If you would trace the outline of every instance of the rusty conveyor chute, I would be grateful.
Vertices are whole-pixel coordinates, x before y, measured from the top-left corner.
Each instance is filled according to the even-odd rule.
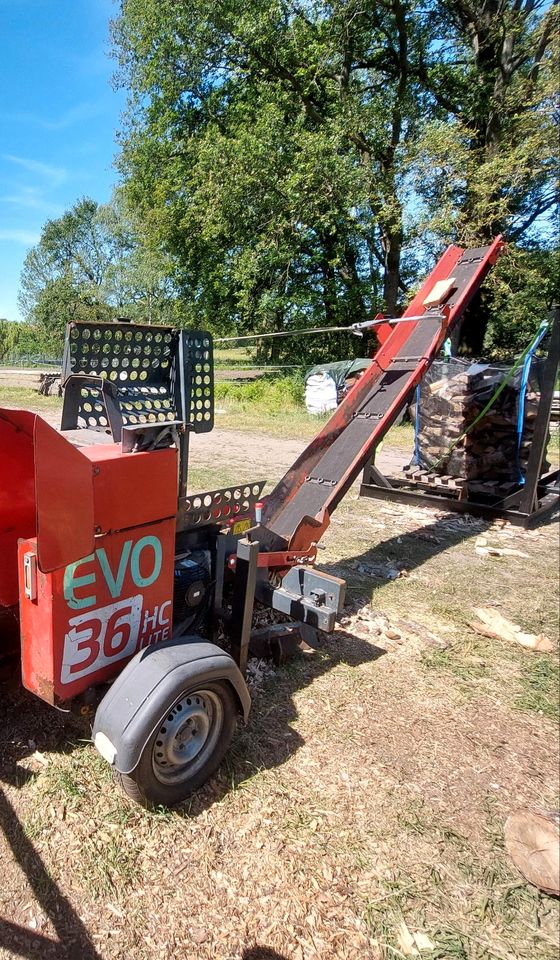
[[[381,345],[363,376],[353,387],[322,430],[309,445],[268,497],[263,511],[262,524],[271,536],[271,541],[289,545],[291,549],[308,550],[328,526],[330,514],[345,494],[409,398],[412,390],[426,372],[448,333],[464,312],[503,247],[502,238],[497,238],[490,246],[465,250],[453,245],[447,249],[403,315],[411,317],[410,323],[386,324],[377,329]],[[451,279],[453,283],[446,298],[435,306],[424,306],[436,283]]]

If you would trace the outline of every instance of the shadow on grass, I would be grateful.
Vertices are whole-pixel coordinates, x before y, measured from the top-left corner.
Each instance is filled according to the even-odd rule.
[[[59,940],[52,939],[9,920],[0,919],[0,949],[6,950],[10,956],[18,956],[34,960],[39,956],[44,960],[102,960],[92,942],[87,930],[68,899],[53,880],[22,826],[4,791],[0,787],[0,826],[15,859],[24,873],[38,905],[54,926]]]
[[[56,940],[7,919],[0,918],[0,951],[5,950],[7,955],[46,960],[103,960],[92,942],[87,930],[71,903],[53,879],[28,836],[4,790],[0,786],[0,828],[16,862],[23,873],[40,910],[51,922],[57,934]],[[51,749],[66,750],[75,749],[68,741],[69,734],[75,732],[75,722],[68,725],[66,716],[54,710],[21,689],[6,690],[5,684],[0,702],[0,781],[17,789],[22,788],[36,776],[19,762],[37,749],[43,751]]]
[[[255,944],[255,945],[249,948],[245,949],[242,956],[242,960],[289,960],[286,956],[269,947]]]
[[[385,565],[400,569],[413,570],[448,549],[459,544],[468,539],[483,532],[490,525],[485,521],[470,517],[466,519],[459,515],[447,516],[443,518],[435,519],[433,523],[408,531],[399,532],[390,538],[377,543],[359,555],[335,564],[326,564],[321,567],[325,572],[335,573],[345,567],[354,569],[357,564],[371,564],[373,568]],[[387,581],[382,577],[372,577],[372,587],[379,586]],[[358,570],[358,576],[363,577]]]

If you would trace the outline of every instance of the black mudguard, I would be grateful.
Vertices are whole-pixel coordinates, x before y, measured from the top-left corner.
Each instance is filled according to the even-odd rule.
[[[198,683],[221,680],[229,682],[239,703],[239,711],[246,720],[250,710],[250,696],[243,676],[231,656],[217,646],[194,637],[172,639],[146,648],[138,653],[125,667],[99,705],[95,717],[92,738],[98,750],[120,773],[129,774],[136,768],[143,750],[159,721],[154,724],[153,711],[145,709],[149,700],[155,697],[165,710],[182,684],[187,688],[194,680]]]

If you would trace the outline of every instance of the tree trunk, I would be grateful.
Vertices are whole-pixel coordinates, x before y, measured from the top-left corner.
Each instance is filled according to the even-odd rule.
[[[360,279],[358,273],[356,252],[351,243],[347,241],[345,245],[344,254],[344,258],[339,270],[341,279],[345,286],[347,291],[347,315],[349,323],[363,322],[366,318],[366,310],[362,292]]]
[[[384,306],[385,311],[388,316],[395,316],[398,309],[398,302],[400,275],[400,262],[403,238],[402,230],[391,231],[389,229],[383,237],[384,263],[385,268],[383,294]]]
[[[333,236],[330,234],[326,234],[321,237],[322,249],[321,267],[323,286],[323,300],[325,320],[325,326],[336,326],[338,318],[338,308],[336,286],[336,276],[334,267],[335,253],[335,245]]]

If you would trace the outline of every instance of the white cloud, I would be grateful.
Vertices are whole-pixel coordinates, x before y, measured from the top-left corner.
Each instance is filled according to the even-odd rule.
[[[38,243],[40,237],[40,233],[36,231],[24,229],[9,229],[0,229],[0,241],[4,241],[22,244],[26,246],[32,246]]]
[[[104,108],[102,103],[86,101],[75,105],[62,113],[57,117],[48,118],[34,113],[28,112],[4,113],[3,117],[10,122],[27,123],[44,130],[57,132],[68,128],[79,122],[91,119],[101,114]]]
[[[43,198],[42,191],[37,188],[24,186],[16,190],[16,192],[10,194],[0,195],[0,204],[7,204],[11,206],[35,210],[48,215],[56,216],[60,216],[62,212],[62,208],[57,204],[51,203]]]
[[[10,154],[4,154],[3,159],[43,178],[49,181],[53,187],[62,184],[67,178],[68,174],[66,169],[62,167],[57,167],[35,160]]]

